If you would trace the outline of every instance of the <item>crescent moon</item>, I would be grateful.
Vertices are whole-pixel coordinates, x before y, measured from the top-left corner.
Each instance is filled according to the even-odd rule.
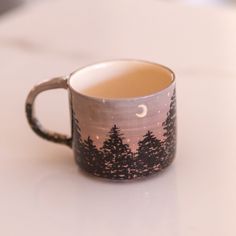
[[[142,112],[140,113],[136,113],[136,116],[140,118],[142,118],[146,116],[147,114],[147,110],[148,112],[147,106],[143,104],[137,106],[142,109]]]

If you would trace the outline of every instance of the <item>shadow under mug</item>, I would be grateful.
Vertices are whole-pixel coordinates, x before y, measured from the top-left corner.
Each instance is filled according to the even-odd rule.
[[[165,66],[145,61],[135,60],[115,60],[92,65],[79,69],[68,76],[55,78],[37,85],[31,90],[27,98],[26,107],[27,119],[32,129],[41,137],[54,142],[64,144],[72,148],[74,152],[76,162],[80,167],[93,175],[110,179],[132,179],[144,177],[159,172],[167,167],[173,161],[176,150],[176,106],[175,77],[173,72]],[[57,133],[53,133],[44,129],[37,120],[34,114],[34,102],[37,95],[44,91],[58,88],[63,88],[68,90],[70,103],[72,135],[71,137]]]

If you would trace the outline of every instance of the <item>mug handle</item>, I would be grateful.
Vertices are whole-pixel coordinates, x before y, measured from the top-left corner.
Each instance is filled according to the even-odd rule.
[[[52,79],[48,81],[43,82],[37,85],[30,91],[26,100],[26,102],[25,106],[27,119],[32,129],[36,134],[45,139],[56,143],[64,144],[70,147],[72,146],[72,138],[65,135],[47,130],[42,127],[40,123],[35,116],[34,107],[35,98],[36,98],[38,94],[45,91],[54,89],[58,89],[62,88],[64,89],[68,89],[67,78],[65,77],[58,77]]]

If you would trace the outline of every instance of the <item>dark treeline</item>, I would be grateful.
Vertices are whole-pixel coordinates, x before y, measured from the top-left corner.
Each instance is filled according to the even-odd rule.
[[[158,171],[168,166],[173,159],[175,153],[176,131],[176,124],[175,117],[176,113],[175,94],[175,90],[171,99],[170,108],[167,114],[167,118],[162,124],[164,131],[164,140],[159,140],[152,131],[147,131],[147,132],[138,143],[138,146],[136,152],[132,152],[128,144],[124,142],[125,138],[120,129],[117,125],[114,125],[109,132],[108,135],[100,149],[97,148],[90,136],[83,141],[81,137],[81,132],[78,121],[74,115],[73,120],[73,131],[75,140],[77,140],[75,144],[76,160],[83,168],[97,176],[99,176],[114,179],[130,179],[138,177],[145,176]]]

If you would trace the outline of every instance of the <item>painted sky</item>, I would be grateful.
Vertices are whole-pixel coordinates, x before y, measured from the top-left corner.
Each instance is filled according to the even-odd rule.
[[[171,86],[155,95],[131,100],[119,100],[115,101],[109,100],[96,100],[77,95],[73,97],[73,102],[74,110],[78,118],[79,124],[81,131],[82,138],[85,139],[89,136],[91,137],[98,148],[102,146],[103,142],[108,135],[108,133],[113,125],[116,124],[120,129],[124,136],[124,142],[128,143],[133,152],[135,151],[137,146],[138,141],[142,139],[143,135],[149,130],[153,132],[159,139],[163,139],[163,131],[162,124],[165,120],[170,106],[171,97],[173,93],[174,85],[173,83]]]

